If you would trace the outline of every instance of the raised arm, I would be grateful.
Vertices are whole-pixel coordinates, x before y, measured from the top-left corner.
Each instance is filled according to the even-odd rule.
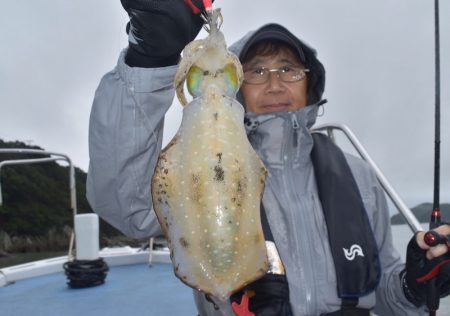
[[[152,174],[161,149],[165,114],[171,105],[174,96],[173,81],[176,71],[180,53],[186,44],[195,38],[203,24],[202,19],[182,0],[167,1],[135,0],[122,0],[122,4],[130,17],[130,22],[127,28],[129,32],[129,47],[120,54],[117,66],[103,77],[97,89],[91,112],[89,128],[89,149],[90,161],[87,184],[87,196],[91,206],[102,218],[127,235],[137,238],[141,238],[161,234],[160,228],[152,208],[150,185]],[[192,1],[201,8],[201,1]]]

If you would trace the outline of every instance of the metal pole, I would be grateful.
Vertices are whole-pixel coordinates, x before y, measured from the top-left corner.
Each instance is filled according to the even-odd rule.
[[[11,165],[40,163],[61,160],[65,160],[69,165],[69,179],[70,201],[70,205],[73,215],[74,222],[77,212],[76,189],[75,169],[70,159],[67,155],[62,154],[53,152],[49,152],[41,150],[32,149],[14,148],[5,149],[1,148],[0,150],[0,154],[4,153],[27,154],[33,154],[51,156],[56,156],[57,157],[36,158],[24,159],[8,160],[0,162],[0,173],[2,166]],[[68,255],[69,259],[73,257],[72,252],[74,241],[74,230],[72,230],[69,246],[69,251]],[[0,206],[2,205],[1,182],[0,180]]]
[[[43,158],[16,160],[9,160],[1,161],[0,164],[0,176],[1,174],[1,168],[4,166],[10,165],[27,164],[42,163],[47,162],[60,160],[64,160],[64,158],[60,157],[57,157],[53,158]],[[1,176],[0,178],[0,207],[3,203],[2,197],[1,180]]]
[[[397,209],[403,216],[407,222],[413,232],[415,232],[423,230],[422,226],[412,212],[406,205],[394,189],[365,149],[354,134],[346,125],[329,123],[315,127],[312,131],[325,131],[329,133],[333,130],[339,130],[344,133],[344,134],[362,158],[364,160],[371,166],[384,190],[391,200]]]
[[[34,149],[12,148],[0,148],[0,154],[12,153],[19,154],[31,154],[51,156],[57,156],[55,157],[37,158],[25,159],[21,160],[19,159],[15,160],[18,164],[37,163],[49,161],[61,160],[65,160],[69,165],[69,179],[70,201],[70,207],[72,211],[74,216],[77,214],[76,188],[75,173],[75,169],[71,160],[68,156],[64,154]]]

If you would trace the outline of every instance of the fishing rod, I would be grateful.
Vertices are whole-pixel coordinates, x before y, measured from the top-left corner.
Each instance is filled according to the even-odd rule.
[[[448,238],[431,231],[441,225],[440,196],[439,198],[440,188],[440,52],[439,29],[439,0],[435,0],[434,3],[435,39],[435,125],[434,158],[434,179],[433,202],[433,208],[431,214],[429,227],[430,231],[425,234],[424,241],[430,246],[434,246],[439,243],[447,243],[449,246]],[[435,316],[439,307],[440,299],[440,295],[439,290],[436,285],[436,276],[428,281],[426,303],[430,316]]]

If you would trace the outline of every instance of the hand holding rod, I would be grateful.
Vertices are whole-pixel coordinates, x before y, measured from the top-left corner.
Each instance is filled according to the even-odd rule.
[[[436,232],[437,231],[429,230],[424,236],[424,240],[427,245],[431,247],[438,246],[436,245],[442,244],[446,244],[449,249],[450,249],[450,235],[442,235]]]

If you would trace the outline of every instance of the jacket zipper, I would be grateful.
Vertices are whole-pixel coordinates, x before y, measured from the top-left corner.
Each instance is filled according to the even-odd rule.
[[[294,131],[293,140],[293,146],[296,148],[298,144],[298,130],[300,126],[299,124],[296,116],[295,113],[291,113],[291,117],[292,127]]]
[[[300,202],[298,195],[295,189],[296,187],[295,183],[292,178],[293,171],[292,173],[293,166],[292,153],[289,145],[291,140],[288,138],[293,137],[292,142],[294,148],[298,146],[298,131],[300,126],[295,114],[291,112],[290,116],[291,122],[290,127],[287,123],[287,140],[282,152],[285,171],[283,174],[283,180],[287,190],[290,194],[286,194],[287,201],[291,209],[289,214],[295,214],[296,210],[295,209]],[[313,278],[313,273],[305,273],[302,277],[309,286],[306,287],[305,300],[305,308],[308,315],[312,315],[316,312],[315,292],[316,294],[315,281]],[[311,250],[310,241],[299,237],[297,233],[299,227],[295,227],[295,243],[297,249],[302,249],[302,253],[312,254]],[[307,264],[306,271],[313,271],[313,265],[310,257],[304,261]],[[304,214],[300,213],[301,220],[304,222]],[[293,223],[295,222],[293,216],[290,217]],[[290,129],[290,128],[292,128],[292,133]]]

